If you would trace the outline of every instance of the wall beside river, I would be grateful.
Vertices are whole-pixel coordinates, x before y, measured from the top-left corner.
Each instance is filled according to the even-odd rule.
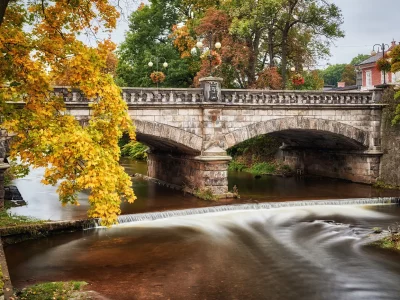
[[[388,106],[383,110],[382,119],[382,149],[384,153],[381,159],[380,181],[387,185],[400,186],[400,124],[392,125],[392,121],[397,105],[400,101],[394,99],[394,91],[391,87],[384,92],[383,100]]]

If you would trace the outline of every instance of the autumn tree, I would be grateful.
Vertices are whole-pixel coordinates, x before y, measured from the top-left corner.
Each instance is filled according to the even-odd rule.
[[[345,65],[341,78],[341,82],[345,82],[346,86],[356,85],[356,71],[354,65],[348,64],[349,65]]]
[[[42,182],[45,184],[58,185],[58,193],[63,204],[69,203],[78,205],[77,193],[84,189],[89,190],[89,217],[101,218],[104,225],[115,223],[120,212],[120,201],[134,202],[135,196],[131,188],[131,180],[118,163],[120,152],[117,141],[126,130],[134,137],[133,127],[127,113],[127,107],[121,97],[121,91],[114,83],[111,75],[108,70],[107,59],[115,49],[115,45],[109,40],[96,39],[97,47],[90,47],[77,38],[78,33],[96,34],[101,31],[110,32],[115,26],[119,14],[114,5],[105,0],[52,1],[37,1],[2,1],[0,7],[0,104],[1,114],[4,120],[2,127],[14,135],[11,145],[11,158],[20,160],[23,166],[44,167],[45,173]],[[87,127],[81,127],[74,117],[68,114],[63,99],[53,94],[52,83],[65,78],[67,74],[70,85],[81,90],[87,99],[91,99],[92,116]],[[19,110],[15,108],[14,102],[23,103]]]

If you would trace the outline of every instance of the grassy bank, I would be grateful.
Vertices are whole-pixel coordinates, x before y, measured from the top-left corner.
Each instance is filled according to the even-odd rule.
[[[59,300],[64,299],[89,299],[86,293],[82,291],[83,287],[87,285],[87,283],[82,281],[72,281],[68,282],[53,282],[37,284],[26,288],[16,294],[18,300],[51,300],[55,299]]]
[[[279,150],[279,148],[282,144],[282,141],[273,137],[267,135],[263,135],[246,141],[235,146],[227,150],[228,154],[234,158],[229,165],[229,171],[249,172],[256,176],[263,175],[290,175],[292,171],[289,166],[285,165],[278,159],[276,159],[276,155]]]
[[[290,167],[282,163],[277,160],[266,162],[258,162],[248,166],[241,162],[233,159],[229,165],[229,170],[232,171],[247,172],[252,174],[256,176],[259,175],[291,175],[292,171]]]
[[[43,224],[45,221],[30,217],[13,215],[5,208],[0,210],[0,228],[9,227],[11,227],[23,225],[36,225]]]

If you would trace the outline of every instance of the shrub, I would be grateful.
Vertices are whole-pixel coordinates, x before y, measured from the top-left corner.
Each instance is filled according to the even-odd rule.
[[[211,201],[215,201],[217,199],[216,197],[209,188],[200,188],[196,190],[195,189],[194,195],[199,198],[204,200]]]
[[[133,159],[142,160],[146,160],[147,158],[147,151],[148,147],[143,144],[140,143],[135,141],[131,141],[122,147],[121,151],[121,155],[124,157],[128,157]]]
[[[276,169],[275,165],[270,164],[266,162],[261,162],[263,163],[258,163],[254,165],[249,169],[247,170],[251,173],[255,175],[260,175],[271,174],[275,172],[276,170]]]
[[[246,170],[246,165],[242,163],[235,160],[233,160],[229,163],[228,170],[231,171],[238,171],[240,172],[244,170],[245,168]]]

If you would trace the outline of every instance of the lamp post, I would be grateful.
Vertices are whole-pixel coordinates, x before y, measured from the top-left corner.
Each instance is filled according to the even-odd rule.
[[[383,53],[382,58],[385,59],[385,50],[390,48],[388,44],[383,43],[381,44],[375,44],[371,53],[372,56],[375,56],[377,53],[375,49],[376,47],[379,53],[380,48],[381,49]],[[383,77],[384,81],[383,83],[385,86],[386,82],[386,72],[387,71],[383,70]]]
[[[210,67],[210,75],[208,76],[212,77],[212,56],[211,52],[213,47],[212,48],[213,38],[213,32],[211,31],[209,32],[208,33],[209,41],[209,45],[208,49],[209,53],[208,56]],[[215,49],[220,49],[222,45],[221,44],[221,43],[217,41],[214,45]],[[199,40],[196,44],[196,47],[201,49],[203,47],[203,43],[200,41]]]
[[[152,56],[150,62],[149,60],[148,65],[151,69],[153,67],[154,63],[153,64],[152,60],[155,59],[156,65],[156,71],[159,72],[159,65],[160,59],[164,60],[163,64],[161,65],[165,68],[169,67],[168,66],[168,64],[165,58],[164,57]],[[157,89],[158,87],[158,80],[157,82]]]

